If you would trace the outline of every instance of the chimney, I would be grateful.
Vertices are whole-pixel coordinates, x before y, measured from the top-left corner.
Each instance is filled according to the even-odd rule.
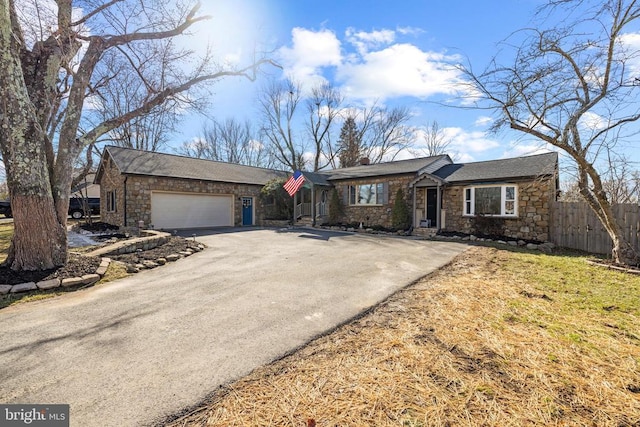
[[[368,157],[364,157],[360,159],[360,165],[369,165],[370,163],[370,159]]]

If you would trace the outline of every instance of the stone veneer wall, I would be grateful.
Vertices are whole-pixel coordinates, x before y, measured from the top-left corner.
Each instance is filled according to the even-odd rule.
[[[163,177],[136,176],[132,175],[126,177],[126,191],[125,187],[125,176],[122,176],[110,160],[106,162],[100,183],[101,193],[101,220],[107,223],[128,228],[136,228],[140,220],[144,221],[145,226],[151,224],[151,195],[153,191],[159,191],[191,193],[225,194],[234,196],[234,224],[239,226],[242,222],[242,205],[240,197],[254,197],[255,223],[259,225],[263,220],[264,211],[259,196],[262,185],[228,183]],[[116,190],[117,207],[115,212],[106,212],[107,192]],[[125,219],[125,193],[126,195],[126,224],[124,223]]]
[[[122,227],[124,226],[124,176],[121,175],[109,157],[107,157],[103,166],[103,173],[100,182],[100,203],[101,221],[110,224]],[[116,189],[116,212],[107,212],[107,193]]]
[[[347,223],[358,223],[362,222],[364,226],[370,227],[375,226],[392,227],[392,210],[398,188],[402,188],[405,195],[405,200],[410,211],[412,207],[412,194],[409,188],[409,184],[415,177],[414,173],[410,175],[396,175],[379,177],[344,180],[333,182],[338,192],[340,199],[344,204],[344,213],[342,222]],[[351,185],[371,184],[384,183],[388,183],[388,196],[387,203],[383,205],[364,206],[360,205],[349,205],[343,201],[348,200],[345,196],[346,189]]]
[[[549,239],[550,204],[555,198],[555,177],[531,181],[514,183],[518,186],[518,218],[503,217],[505,226],[504,235],[515,239],[525,239],[547,242]],[[442,208],[446,210],[444,231],[459,232],[470,234],[474,233],[474,217],[463,216],[464,190],[468,185],[447,186],[444,191]],[[495,183],[500,186],[503,183]]]
[[[126,227],[134,227],[138,225],[138,221],[143,220],[145,225],[152,223],[151,212],[151,195],[153,191],[188,193],[199,193],[229,195],[233,195],[234,205],[234,225],[239,226],[242,222],[242,206],[241,197],[254,197],[255,224],[261,224],[264,210],[259,197],[263,185],[241,184],[185,179],[161,177],[129,176],[126,185],[127,221]]]

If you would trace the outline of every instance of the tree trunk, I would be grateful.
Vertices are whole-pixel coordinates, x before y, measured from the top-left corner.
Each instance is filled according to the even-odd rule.
[[[11,204],[14,221],[14,234],[5,265],[14,270],[42,270],[63,266],[67,260],[66,209],[63,215],[58,215],[55,207],[46,154],[42,148],[45,144],[32,144],[36,140],[42,140],[47,137],[35,123],[31,123],[23,137],[14,139],[9,159],[5,159],[7,178],[11,192]]]
[[[11,205],[14,218],[14,234],[8,256],[5,264],[14,270],[21,271],[50,269],[64,265],[67,260],[67,240],[66,227],[57,220],[53,204],[53,200],[50,195],[34,195],[12,194],[11,199]]]

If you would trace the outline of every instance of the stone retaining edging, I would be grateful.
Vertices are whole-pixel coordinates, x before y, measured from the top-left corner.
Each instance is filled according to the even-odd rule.
[[[181,258],[187,257],[191,255],[195,252],[199,252],[205,249],[205,245],[200,244],[192,249],[188,249],[175,253],[170,254],[165,257],[161,257],[154,260],[146,260],[140,263],[135,264],[122,262],[125,266],[127,273],[137,273],[143,270],[148,269],[152,269],[168,263],[169,262],[174,262]],[[120,260],[115,262],[121,262]]]
[[[21,293],[39,290],[48,290],[60,287],[67,288],[82,285],[92,285],[99,281],[104,275],[111,262],[110,258],[103,257],[99,266],[94,273],[84,275],[80,277],[67,278],[63,279],[54,278],[37,282],[29,282],[11,285],[0,284],[0,295]]]
[[[88,256],[99,256],[125,254],[135,252],[139,249],[144,250],[152,249],[169,241],[171,234],[169,233],[153,230],[141,230],[140,234],[146,234],[147,236],[129,239],[118,242],[95,250],[86,254]]]

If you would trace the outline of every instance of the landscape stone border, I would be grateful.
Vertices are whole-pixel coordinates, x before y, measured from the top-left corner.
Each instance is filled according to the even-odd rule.
[[[535,243],[527,242],[521,239],[495,239],[483,238],[472,235],[461,236],[457,235],[449,236],[435,234],[432,236],[410,236],[414,239],[421,240],[445,240],[477,242],[489,242],[506,245],[514,247],[525,247],[529,250],[538,250],[545,253],[551,253],[557,246],[551,242]],[[339,231],[353,233],[381,234],[386,235],[391,235],[408,236],[405,231],[393,232],[377,231],[371,228],[358,228],[339,226],[320,226],[320,228],[326,229],[334,231]]]
[[[124,240],[99,248],[86,254],[88,256],[100,256],[122,254],[136,252],[138,249],[143,250],[149,250],[168,242],[171,237],[170,233],[153,230],[140,230],[141,237]]]
[[[143,262],[135,264],[129,263],[124,263],[127,273],[137,273],[143,270],[156,268],[169,262],[174,262],[181,258],[189,256],[196,252],[200,252],[206,248],[203,244],[200,244],[192,249],[188,249],[176,253],[170,254],[165,257],[160,257],[155,260],[144,260]]]
[[[105,274],[111,262],[110,258],[103,257],[100,264],[94,273],[84,275],[80,277],[67,278],[63,279],[54,278],[36,282],[27,282],[14,285],[10,285],[0,284],[0,295],[13,294],[41,290],[49,290],[61,287],[66,288],[82,285],[92,285],[99,281]]]

